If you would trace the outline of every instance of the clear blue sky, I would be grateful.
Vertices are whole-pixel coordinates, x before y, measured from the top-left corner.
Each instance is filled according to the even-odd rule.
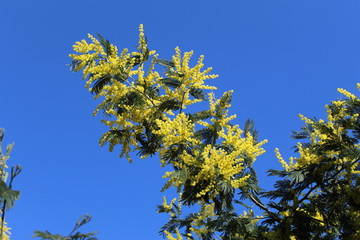
[[[242,125],[248,117],[254,119],[262,139],[270,139],[266,147],[267,153],[258,159],[256,166],[264,187],[269,187],[272,180],[265,177],[266,169],[280,167],[272,151],[278,146],[287,158],[291,155],[290,147],[297,143],[289,138],[291,130],[298,130],[302,124],[298,117],[299,112],[310,117],[325,117],[324,105],[341,96],[335,89],[341,87],[356,93],[355,85],[360,80],[360,2],[356,0],[339,1],[327,0],[281,0],[185,1],[57,0],[38,0],[26,1],[13,0],[0,2],[0,44],[1,48],[0,69],[0,127],[6,128],[5,143],[16,142],[9,164],[22,164],[23,171],[14,184],[14,188],[22,192],[21,198],[7,215],[14,240],[29,240],[34,230],[47,230],[58,233],[68,233],[79,216],[88,212],[94,218],[83,231],[99,230],[99,238],[105,240],[129,239],[133,240],[162,239],[156,234],[168,217],[157,214],[155,206],[162,201],[163,170],[156,158],[136,161],[131,165],[124,159],[119,159],[117,152],[111,153],[97,145],[99,136],[106,130],[92,114],[96,103],[86,90],[80,74],[70,73],[68,65],[73,43],[86,37],[87,33],[100,33],[120,48],[137,45],[138,25],[143,22],[150,47],[157,50],[163,58],[169,58],[177,45],[184,50],[194,50],[196,56],[205,54],[205,64],[212,67],[220,77],[211,83],[219,87],[217,96],[228,89],[235,89],[232,112],[238,115],[237,123]]]

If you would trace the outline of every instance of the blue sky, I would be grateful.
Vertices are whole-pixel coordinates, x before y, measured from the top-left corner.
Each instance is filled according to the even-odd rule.
[[[21,198],[7,215],[7,220],[12,228],[12,239],[31,239],[34,230],[47,230],[57,233],[68,233],[79,216],[88,212],[94,218],[83,231],[99,230],[99,239],[162,239],[156,234],[168,217],[157,214],[155,206],[163,200],[160,190],[164,181],[161,177],[164,171],[156,158],[135,161],[131,165],[124,159],[119,159],[117,152],[109,153],[107,149],[98,147],[98,138],[106,130],[92,114],[96,102],[86,90],[80,74],[71,73],[67,65],[74,42],[86,38],[87,33],[100,33],[121,49],[126,47],[131,48],[137,44],[138,25],[143,22],[150,48],[157,50],[161,57],[169,59],[177,45],[184,51],[194,50],[196,56],[205,55],[205,64],[214,68],[213,72],[221,76],[210,83],[218,87],[217,95],[234,88],[232,113],[239,115],[236,123],[243,125],[247,118],[254,119],[261,139],[268,139],[269,143],[265,146],[267,153],[259,158],[256,164],[263,187],[270,187],[273,180],[266,177],[265,170],[280,167],[273,153],[275,147],[280,148],[285,157],[289,157],[296,142],[290,139],[291,130],[298,130],[302,124],[298,117],[299,112],[309,117],[317,116],[321,118],[325,116],[324,105],[341,96],[336,90],[340,87],[356,93],[355,86],[360,77],[360,2],[355,0],[341,1],[324,0],[222,1],[119,1],[40,0],[24,1],[13,0],[0,2],[0,44],[2,48],[0,62],[1,75],[0,80],[0,127],[6,128],[5,143],[16,142],[8,165],[22,164],[23,171],[14,184],[14,188],[22,192]]]

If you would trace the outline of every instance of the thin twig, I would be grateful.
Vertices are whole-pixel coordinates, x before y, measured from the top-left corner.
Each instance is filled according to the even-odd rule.
[[[1,215],[1,225],[0,238],[2,238],[3,234],[4,225],[5,213],[6,199],[3,204]],[[4,130],[2,127],[0,130],[0,159],[2,162],[4,155],[3,157],[2,148],[2,140],[4,136]],[[3,174],[4,166],[1,166],[1,171],[0,175],[2,181],[3,178]]]
[[[273,214],[265,205],[255,199],[253,195],[250,194],[250,200],[256,205],[263,210],[270,214]]]
[[[3,234],[4,230],[5,213],[6,207],[6,201],[5,199],[2,207],[1,225],[0,239],[2,239]]]

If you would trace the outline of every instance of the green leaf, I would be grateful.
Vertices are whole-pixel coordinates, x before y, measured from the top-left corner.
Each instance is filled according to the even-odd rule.
[[[180,225],[180,220],[178,218],[172,217],[167,223],[163,225],[164,226],[160,229],[159,233],[162,234],[164,234],[164,231],[168,231],[169,232],[174,233],[176,228],[178,228]]]
[[[166,67],[170,68],[175,67],[175,66],[174,62],[169,60],[163,59],[157,59],[156,61],[158,64],[163,66]]]
[[[150,130],[149,130],[144,133],[146,134],[137,134],[136,136],[136,140],[140,143],[138,155],[143,156],[149,156],[155,155],[161,144],[160,137],[159,137],[151,132]]]
[[[291,180],[291,184],[294,184],[299,183],[304,181],[306,177],[306,171],[293,171],[289,176]]]
[[[230,92],[225,92],[221,98],[220,98],[219,102],[216,107],[216,110],[215,117],[219,119],[223,118],[226,114],[226,108],[227,110],[232,100],[232,93]]]
[[[42,240],[66,240],[66,237],[63,236],[59,234],[52,234],[48,231],[43,232],[41,231],[34,231],[35,234],[31,237],[41,237]]]
[[[191,88],[189,92],[191,96],[192,96],[197,99],[199,99],[206,100],[205,94],[202,89],[196,88]]]
[[[176,181],[179,181],[184,182],[186,179],[188,174],[186,170],[187,169],[180,169],[182,170],[177,170],[173,172],[173,173],[168,176],[169,179],[168,182],[166,182],[161,190],[161,192],[162,192],[169,188],[173,183],[171,180],[172,179],[176,179]]]
[[[249,119],[247,119],[245,124],[244,131],[243,135],[245,136],[249,133],[250,133],[252,137],[253,137],[256,142],[259,137],[258,132],[255,128],[255,124],[253,120]]]
[[[176,88],[180,87],[182,83],[178,80],[174,78],[165,78],[161,79],[161,82],[168,87],[175,89]]]
[[[106,40],[99,34],[97,34],[98,37],[100,41],[100,43],[103,47],[108,57],[109,56],[113,54],[110,42],[108,41],[110,40]]]
[[[41,237],[42,240],[96,240],[98,239],[93,236],[95,236],[95,232],[88,233],[84,234],[78,232],[71,236],[67,237],[63,236],[59,234],[52,234],[48,231],[43,232],[41,231],[34,231],[35,234],[31,237]]]
[[[232,93],[230,92],[225,92],[221,98],[220,97],[220,101],[219,104],[221,108],[225,108],[225,105],[231,104],[232,98]]]
[[[0,142],[1,144],[4,136],[5,130],[4,128],[0,128]]]
[[[75,72],[77,72],[81,69],[79,67],[82,62],[81,60],[72,60],[71,64],[69,64],[70,66],[70,71]]]
[[[181,106],[181,105],[180,101],[179,101],[175,99],[170,99],[172,100],[168,100],[161,103],[158,107],[159,111],[175,110],[179,110]]]
[[[92,88],[91,89],[91,93],[94,94],[99,94],[104,87],[105,86],[110,83],[111,83],[111,77],[109,75],[105,75],[105,76],[100,77],[94,84]]]
[[[311,124],[306,124],[305,126],[301,128],[301,131],[292,131],[292,133],[291,138],[298,139],[303,139],[310,138],[311,133],[313,132],[313,128]]]
[[[7,187],[6,183],[2,180],[0,180],[0,197],[2,204],[5,200],[6,202],[6,208],[9,209],[13,207],[15,201],[19,199],[20,195],[20,192],[15,190],[11,190],[11,189]]]
[[[219,184],[221,191],[225,194],[233,193],[234,191],[234,189],[229,181],[220,181]]]
[[[84,233],[76,232],[74,235],[73,233],[82,226],[87,223],[91,220],[91,216],[87,214],[82,216],[81,216],[76,223],[74,228],[73,229],[66,237],[62,235],[58,234],[52,234],[48,231],[43,232],[41,231],[34,231],[34,233],[33,237],[41,237],[42,239],[43,240],[47,239],[48,240],[99,240],[95,237],[96,233],[97,232]]]
[[[129,130],[110,130],[104,134],[104,136],[99,143],[101,147],[102,146],[104,145],[108,142],[119,141],[125,137],[127,137],[129,134]]]
[[[208,119],[212,117],[211,111],[209,110],[206,110],[198,112],[192,114],[188,114],[189,121],[190,120],[194,122],[196,122],[200,120],[204,120]]]
[[[125,112],[127,110],[123,107],[126,106],[140,106],[144,103],[144,99],[142,95],[140,93],[133,91],[127,93],[119,99],[117,103],[113,105],[113,108],[118,112],[116,113],[121,114]]]
[[[204,128],[195,132],[195,136],[200,136],[203,141],[204,144],[215,144],[219,136],[216,130],[208,128]]]

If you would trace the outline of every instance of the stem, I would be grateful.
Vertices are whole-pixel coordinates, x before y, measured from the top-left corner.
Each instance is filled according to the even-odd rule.
[[[6,200],[5,200],[2,207],[1,224],[0,239],[2,239],[4,226],[5,212]],[[1,128],[0,131],[0,156],[1,162],[3,157],[2,148],[2,140],[4,136],[4,129]],[[1,168],[1,172],[0,177],[3,178],[3,172],[4,168],[2,166]]]
[[[6,205],[7,201],[5,199],[2,207],[1,225],[1,233],[0,238],[1,236],[0,240],[2,238],[3,234],[4,225],[5,217]],[[8,189],[9,188],[11,191],[12,187],[12,183],[14,179],[18,173],[17,174],[13,172],[14,168],[14,166],[11,171],[11,175],[9,185]]]
[[[2,207],[1,225],[0,239],[2,239],[4,226],[5,216],[6,205],[6,201],[5,199]]]
[[[0,158],[4,157],[3,156],[2,151],[2,140],[4,136],[4,129],[2,128],[0,128]]]
[[[182,96],[181,102],[180,109],[179,113],[182,113],[183,105],[184,98],[185,96],[185,91]]]
[[[256,205],[263,210],[270,214],[273,214],[264,204],[258,201],[256,201],[258,200],[254,198],[254,196],[250,194],[250,200]]]

